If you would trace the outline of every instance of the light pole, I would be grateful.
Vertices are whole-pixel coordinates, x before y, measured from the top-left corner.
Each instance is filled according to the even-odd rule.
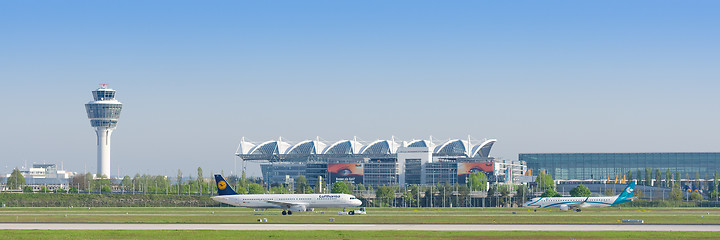
[[[417,190],[417,207],[420,207],[420,191],[419,187],[416,186]]]

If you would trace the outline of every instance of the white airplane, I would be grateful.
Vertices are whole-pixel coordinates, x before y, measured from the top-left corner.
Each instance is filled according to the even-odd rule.
[[[536,197],[523,204],[523,207],[545,208],[552,207],[558,207],[564,211],[575,209],[575,211],[580,212],[581,208],[594,207],[605,207],[628,202],[633,200],[634,186],[635,188],[636,181],[634,180],[628,184],[628,185],[621,194],[613,196],[601,197]]]
[[[315,208],[340,208],[361,206],[362,202],[354,196],[346,194],[246,194],[242,195],[238,194],[230,187],[222,176],[218,174],[215,177],[218,189],[219,196],[215,196],[211,198],[216,201],[235,206],[260,209],[277,208],[283,208],[282,215],[292,215],[293,212],[298,212],[311,211]],[[355,211],[349,211],[348,215],[354,215]]]

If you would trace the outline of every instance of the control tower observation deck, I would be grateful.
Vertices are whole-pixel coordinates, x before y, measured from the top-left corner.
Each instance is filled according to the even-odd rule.
[[[97,137],[97,173],[105,176],[109,178],[111,173],[110,168],[110,141],[112,132],[116,127],[122,108],[122,103],[121,103],[115,99],[115,90],[107,88],[107,84],[101,84],[101,87],[92,92],[94,100],[86,104],[85,105],[88,117],[90,119],[91,125],[95,129]]]

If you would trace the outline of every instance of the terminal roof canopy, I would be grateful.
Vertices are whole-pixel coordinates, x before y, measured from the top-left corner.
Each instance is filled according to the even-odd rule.
[[[498,140],[494,139],[486,139],[475,145],[471,144],[470,140],[453,139],[445,141],[438,145],[431,140],[413,140],[409,142],[400,141],[399,143],[394,140],[378,140],[371,142],[366,145],[356,140],[342,140],[329,144],[319,140],[305,140],[293,144],[283,141],[282,139],[263,142],[257,145],[247,142],[243,139],[238,148],[236,155],[249,159],[262,159],[262,156],[284,156],[331,155],[385,155],[396,154],[399,147],[416,147],[427,148],[436,156],[454,156],[488,158],[493,145]]]
[[[455,139],[447,142],[442,145],[438,146],[435,150],[435,154],[439,155],[454,156],[458,156],[467,155],[466,152],[467,146],[466,148],[467,143],[466,141],[457,139]]]
[[[489,157],[489,153],[493,145],[497,140],[495,139],[489,139],[480,144],[473,147],[472,156],[473,157],[482,157],[486,158]]]
[[[362,154],[388,154],[395,153],[397,148],[397,144],[388,140],[378,140],[366,146],[359,152]]]
[[[409,143],[408,143],[407,147],[435,147],[429,141],[425,140],[414,140]]]
[[[353,140],[341,140],[331,145],[326,149],[324,150],[323,154],[358,154],[359,150],[362,145],[358,142]]]
[[[285,153],[286,149],[290,147],[290,144],[287,143],[282,141],[268,141],[258,145],[249,151],[249,154],[270,155],[276,154]]]
[[[289,148],[286,154],[299,154],[303,155],[316,154],[320,153],[324,150],[327,145],[321,142],[312,140],[305,140]]]

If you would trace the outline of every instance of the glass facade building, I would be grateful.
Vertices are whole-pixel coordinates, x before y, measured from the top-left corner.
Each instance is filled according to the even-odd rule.
[[[264,181],[270,183],[286,183],[288,177],[295,179],[301,175],[305,175],[306,169],[306,164],[290,163],[281,163],[283,164],[265,165],[260,165],[262,172],[271,172],[274,174],[267,174],[263,175]]]
[[[293,143],[284,141],[283,138],[256,143],[248,142],[242,139],[235,154],[244,161],[255,161],[260,162],[263,180],[271,184],[288,182],[289,178],[305,177],[310,185],[316,185],[321,177],[324,184],[331,184],[338,180],[375,186],[416,184],[427,185],[447,182],[453,184],[458,182],[460,163],[489,163],[497,160],[489,156],[490,151],[497,139],[472,140],[469,135],[467,140],[461,139],[451,139],[437,143],[431,139],[427,140],[397,141],[394,137],[389,140],[377,140],[370,142],[359,141],[355,139],[330,142],[321,141],[319,137],[314,140],[305,140]],[[484,171],[492,177],[506,172],[491,169]],[[347,163],[354,163],[351,168],[359,171],[349,170]],[[344,171],[350,172],[343,175]]]
[[[363,178],[364,180],[363,185],[372,185],[376,186],[387,185],[393,185],[398,184],[399,166],[395,158],[389,158],[385,159],[373,159],[369,161],[364,163],[364,174]]]
[[[452,185],[456,184],[458,179],[457,168],[458,164],[454,161],[445,161],[443,162],[439,162],[427,163],[425,167],[426,169],[426,181],[430,184],[441,184],[448,183]]]
[[[422,182],[422,163],[421,159],[406,159],[405,166],[405,180],[407,184],[421,184]]]
[[[713,176],[716,171],[720,171],[720,152],[680,152],[676,153],[535,153],[519,154],[519,160],[526,162],[528,168],[535,172],[544,170],[551,174],[555,180],[599,180],[620,178],[630,170],[635,175],[639,169],[644,175],[646,168],[650,168],[653,174],[659,169],[663,174],[669,170],[673,175],[680,174],[680,178],[685,179],[687,175],[690,179],[694,179],[698,176],[703,179],[707,176]]]

